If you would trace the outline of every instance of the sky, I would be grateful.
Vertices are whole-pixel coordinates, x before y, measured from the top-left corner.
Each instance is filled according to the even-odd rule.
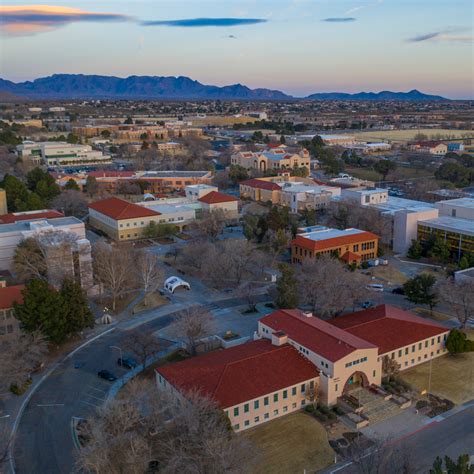
[[[21,1],[3,0],[0,9],[0,77],[18,82],[59,73],[74,73],[112,75],[123,77],[131,75],[188,76],[206,84],[224,85],[240,83],[253,88],[262,87],[279,90],[297,96],[333,91],[351,92],[388,90],[403,91],[415,89],[456,99],[474,98],[474,16],[472,0],[173,0],[62,0]]]

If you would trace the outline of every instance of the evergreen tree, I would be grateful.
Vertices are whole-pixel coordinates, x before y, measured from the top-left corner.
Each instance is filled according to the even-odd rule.
[[[14,303],[15,317],[19,320],[24,331],[31,332],[38,330],[50,341],[56,344],[62,343],[67,338],[67,312],[61,295],[45,281],[36,279],[29,282],[23,291],[23,304]]]
[[[68,190],[73,190],[80,191],[80,189],[78,185],[75,180],[71,178],[71,179],[68,180],[65,186],[65,189]]]
[[[292,309],[297,307],[298,303],[298,292],[297,283],[293,267],[283,264],[279,267],[281,274],[276,283],[277,294],[276,303],[279,308]]]
[[[403,286],[405,294],[407,300],[416,304],[425,304],[429,306],[431,312],[438,302],[438,296],[434,288],[436,281],[436,277],[429,274],[423,273],[407,281]]]
[[[417,260],[421,258],[423,252],[423,248],[421,244],[418,240],[412,240],[412,244],[408,250],[407,254],[408,258]]]
[[[457,461],[454,461],[446,455],[444,459],[445,467],[443,469],[443,460],[438,456],[435,460],[433,464],[433,468],[429,470],[429,474],[474,474],[474,466],[470,462],[470,458],[468,454],[464,454],[459,456]]]
[[[64,305],[66,313],[66,319],[67,323],[66,328],[66,332],[68,336],[76,334],[86,328],[92,328],[94,325],[94,317],[88,305],[86,295],[84,291],[78,283],[70,279],[64,279],[60,292]]]

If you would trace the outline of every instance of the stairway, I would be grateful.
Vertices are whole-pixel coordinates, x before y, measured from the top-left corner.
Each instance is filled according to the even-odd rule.
[[[380,396],[362,388],[359,388],[351,391],[351,395],[360,400],[360,404],[363,406],[363,413],[368,419],[370,424],[374,424],[394,416],[400,412],[399,406],[389,400],[385,400]]]

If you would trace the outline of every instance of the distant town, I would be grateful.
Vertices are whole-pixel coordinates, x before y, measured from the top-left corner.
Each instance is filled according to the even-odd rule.
[[[474,464],[474,157],[473,101],[455,101],[411,91],[409,96],[290,97],[229,99],[58,97],[43,98],[21,93],[33,86],[5,85],[0,93],[0,444],[0,471],[22,473],[304,473],[472,473]]]

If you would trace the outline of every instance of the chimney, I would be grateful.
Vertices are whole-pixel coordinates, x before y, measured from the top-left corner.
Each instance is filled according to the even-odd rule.
[[[272,334],[272,344],[276,346],[281,346],[287,343],[288,341],[288,337],[285,332],[281,331],[277,331],[273,333]]]

